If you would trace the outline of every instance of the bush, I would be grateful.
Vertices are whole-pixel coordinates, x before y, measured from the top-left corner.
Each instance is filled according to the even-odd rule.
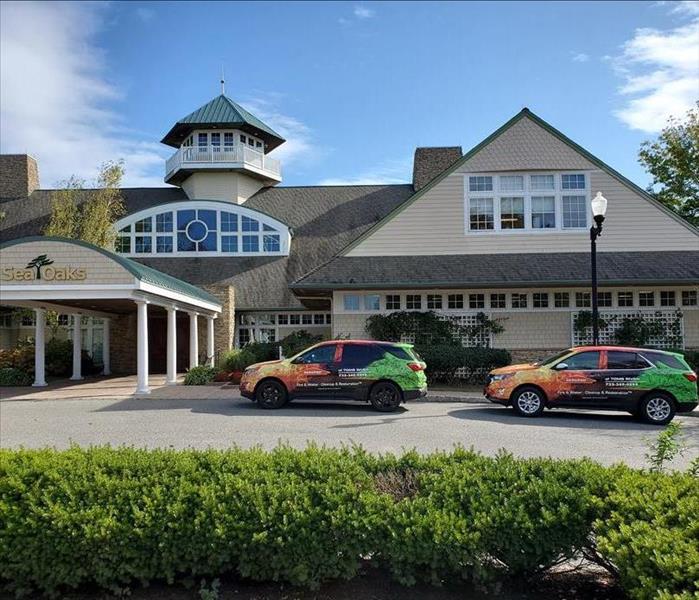
[[[12,368],[20,370],[30,374],[34,374],[34,343],[25,341],[18,344],[18,346],[10,350],[0,349],[0,368]]]
[[[684,356],[686,361],[689,365],[695,372],[699,373],[699,351],[695,350],[679,350]]]
[[[510,364],[512,356],[505,350],[480,347],[465,347],[455,344],[442,344],[436,345],[417,346],[416,350],[427,365],[428,380],[433,382],[452,383],[456,380],[477,384],[482,383],[488,372],[492,369]]]
[[[631,597],[638,600],[651,600],[658,597],[669,598],[683,594],[688,598],[699,595],[699,504],[699,479],[689,474],[675,473],[664,475],[657,473],[642,473],[628,469],[618,480],[614,488],[607,498],[604,514],[595,522],[598,550],[617,567],[622,585]]]
[[[53,376],[62,377],[72,374],[72,357],[73,345],[71,340],[52,338],[47,342],[45,352],[45,363],[46,373]]]
[[[33,380],[33,376],[21,369],[10,367],[0,368],[0,386],[28,386],[32,384]]]
[[[253,352],[245,348],[242,349],[234,349],[227,352],[223,355],[221,362],[222,368],[230,372],[238,372],[243,371],[250,365],[256,362],[256,357]]]
[[[301,330],[290,334],[281,340],[280,345],[282,349],[283,356],[288,358],[295,355],[309,347],[320,342],[324,339],[322,335],[314,335],[305,330]]]
[[[230,573],[258,580],[284,581],[314,587],[325,579],[355,576],[364,557],[389,569],[401,582],[461,580],[489,583],[508,576],[532,576],[587,547],[596,536],[601,559],[614,564],[630,597],[640,600],[695,591],[699,573],[699,525],[697,521],[699,482],[690,475],[651,473],[620,467],[606,468],[587,460],[520,459],[504,454],[491,458],[462,450],[431,455],[373,456],[359,450],[279,447],[275,450],[152,450],[73,447],[69,450],[0,450],[0,577],[16,591],[53,593],[91,583],[109,589],[158,580],[174,581],[179,576],[211,578]]]
[[[272,342],[254,342],[247,344],[243,349],[247,351],[254,357],[253,363],[275,360],[279,359],[279,344]]]
[[[213,382],[215,376],[217,371],[213,368],[205,365],[202,365],[191,368],[186,372],[184,380],[184,385],[205,385]]]

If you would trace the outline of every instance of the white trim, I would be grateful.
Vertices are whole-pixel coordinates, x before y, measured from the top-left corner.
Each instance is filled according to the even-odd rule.
[[[245,257],[262,256],[288,256],[291,242],[291,231],[286,224],[270,216],[238,204],[221,200],[183,200],[159,205],[133,213],[119,220],[114,226],[119,237],[128,237],[130,241],[130,251],[118,254],[127,257],[158,257],[162,258],[179,257],[241,256]],[[177,251],[177,210],[212,210],[216,212],[217,226],[215,231],[218,251]],[[236,232],[221,232],[221,212],[230,212],[238,215],[239,226]],[[156,215],[166,212],[172,213],[172,231],[158,233],[155,219]],[[244,235],[252,235],[258,237],[260,249],[256,252],[242,252],[242,239]],[[277,251],[263,251],[264,235],[279,235],[281,248]],[[235,253],[221,251],[223,235],[237,236],[238,249]],[[157,236],[172,236],[173,248],[171,252],[157,252]],[[151,252],[135,252],[135,237],[151,237]],[[260,223],[259,230],[255,232],[242,232],[242,219],[243,215]],[[148,232],[135,232],[135,222],[152,217],[152,230]],[[264,224],[277,230],[273,232],[264,232]],[[119,233],[120,230],[131,225],[131,232]]]
[[[587,230],[590,222],[590,171],[582,169],[577,171],[521,172],[481,172],[463,173],[464,187],[464,235],[519,235],[526,234],[543,235],[555,233],[561,234],[576,233]],[[532,228],[532,197],[549,196],[554,197],[555,217],[555,227],[549,228]],[[516,229],[501,229],[501,198],[514,198],[524,198],[524,228]],[[585,212],[585,224],[580,227],[563,227],[563,196],[584,196],[587,208]],[[493,207],[493,229],[470,229],[470,204],[472,199],[492,199]],[[493,189],[489,191],[469,191],[469,177],[492,177],[493,183]],[[562,175],[583,175],[585,179],[585,189],[564,190],[562,186]],[[531,176],[554,175],[554,188],[550,190],[533,190],[531,184]],[[501,190],[501,177],[511,177],[521,175],[524,179],[524,185],[521,191]]]
[[[200,300],[184,294],[166,289],[155,285],[140,281],[140,285],[136,289],[144,292],[153,294],[159,297],[177,301],[194,307],[206,310],[211,311],[217,314],[223,310],[221,304],[214,304],[204,300]]]

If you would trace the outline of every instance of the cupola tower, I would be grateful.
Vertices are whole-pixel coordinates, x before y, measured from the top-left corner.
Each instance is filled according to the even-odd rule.
[[[177,149],[166,163],[165,182],[182,187],[188,196],[193,199],[198,198],[224,200],[241,204],[263,187],[277,185],[281,180],[281,166],[279,160],[267,155],[271,151],[286,141],[271,128],[225,95],[222,94],[178,121],[160,142]]]

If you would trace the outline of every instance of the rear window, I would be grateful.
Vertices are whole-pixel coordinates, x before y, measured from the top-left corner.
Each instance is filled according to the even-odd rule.
[[[607,369],[611,370],[626,369],[645,369],[649,366],[645,360],[638,354],[633,352],[617,351],[608,351],[607,356]]]
[[[390,345],[383,346],[383,345],[379,347],[385,351],[398,358],[402,360],[410,361],[415,360],[406,348],[398,346],[388,346]]]
[[[672,355],[653,352],[644,352],[644,356],[655,365],[658,366],[664,365],[674,369],[683,370],[687,370],[687,366],[682,363],[678,358]]]

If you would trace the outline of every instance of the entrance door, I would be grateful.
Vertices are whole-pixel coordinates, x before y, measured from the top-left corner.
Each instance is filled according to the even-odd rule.
[[[149,316],[148,322],[149,362],[149,372],[155,374],[164,374],[167,370],[167,316],[161,315]],[[178,373],[185,372],[189,367],[189,316],[178,311],[176,320],[177,338],[176,362]]]
[[[559,362],[559,366],[566,365],[564,369],[556,369],[556,385],[557,391],[555,405],[582,406],[590,406],[600,403],[603,397],[603,373],[601,369],[601,351],[584,351],[570,356]]]

